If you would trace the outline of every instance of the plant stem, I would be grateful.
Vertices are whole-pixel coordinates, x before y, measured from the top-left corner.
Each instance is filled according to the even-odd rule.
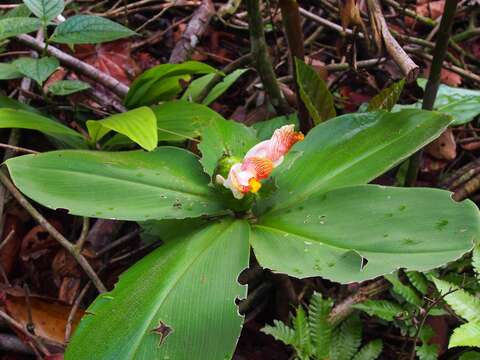
[[[303,61],[305,56],[303,32],[298,2],[295,0],[280,0],[279,3],[282,15],[282,19],[285,30],[288,45],[290,53],[291,73],[293,74],[295,90],[298,107],[298,114],[300,126],[300,130],[306,133],[313,127],[313,122],[310,117],[307,109],[301,98],[296,72],[295,59],[297,58]]]
[[[279,87],[268,52],[263,26],[262,17],[260,11],[260,0],[246,0],[246,6],[248,14],[251,47],[251,51],[255,67],[262,81],[265,91],[268,95],[273,106],[278,113],[283,114],[291,113],[291,109],[284,98]]]
[[[434,105],[440,82],[440,76],[443,62],[445,58],[451,33],[452,26],[458,2],[458,0],[450,0],[445,3],[444,13],[441,20],[436,43],[433,53],[432,65],[431,65],[429,77],[426,85],[422,105],[422,109],[427,110],[432,110]],[[406,177],[405,184],[407,186],[412,186],[415,184],[418,174],[420,166],[422,154],[422,150],[420,150],[411,157]]]

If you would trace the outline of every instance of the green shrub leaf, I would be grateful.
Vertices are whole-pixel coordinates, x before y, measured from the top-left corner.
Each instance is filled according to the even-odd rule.
[[[64,22],[57,26],[51,40],[58,43],[73,44],[93,44],[111,41],[135,35],[135,32],[119,24],[108,19],[97,16],[89,15],[76,15],[69,18]]]
[[[382,110],[389,111],[392,109],[397,102],[403,90],[405,80],[403,79],[398,82],[394,83],[389,87],[383,89],[380,93],[373,97],[369,103],[367,110],[370,111]]]
[[[246,287],[239,285],[236,280],[240,272],[249,265],[248,223],[238,220],[223,220],[162,246],[123,273],[114,290],[98,297],[88,310],[88,314],[83,318],[68,347],[65,356],[65,360],[106,359],[124,360],[135,359],[190,359],[194,353],[196,358],[231,359],[240,332],[242,321],[235,304],[235,299],[246,297]]]
[[[456,328],[450,338],[449,344],[449,348],[460,346],[465,346],[480,347],[480,322],[469,322]]]
[[[82,81],[78,80],[60,80],[48,86],[48,91],[53,94],[59,96],[64,96],[89,89],[90,85]]]
[[[10,63],[0,63],[0,80],[4,80],[15,79],[23,77],[22,73],[18,71],[15,65]]]
[[[87,127],[93,142],[97,142],[112,130],[124,135],[131,139],[145,149],[151,151],[156,148],[158,143],[157,124],[157,120],[153,111],[147,107],[141,107],[136,109],[110,116],[102,120],[91,120],[87,121]]]
[[[264,267],[300,278],[318,276],[344,283],[370,279],[402,268],[421,271],[434,268],[456,259],[471,249],[480,232],[480,225],[477,207],[471,201],[456,202],[451,199],[451,193],[436,189],[391,188],[374,185],[363,185],[337,189],[329,192],[312,195],[306,201],[297,203],[295,207],[269,212],[259,217],[253,228],[251,242],[258,260]]]
[[[59,62],[56,58],[52,57],[45,57],[38,59],[25,57],[25,58],[16,59],[13,63],[17,70],[25,76],[34,80],[41,86],[46,79],[59,67]]]
[[[6,18],[0,19],[0,40],[1,40],[18,35],[33,32],[38,30],[41,26],[41,22],[39,19],[24,17],[14,17],[10,18]]]
[[[332,96],[325,83],[321,78],[315,69],[298,59],[295,59],[297,79],[300,91],[301,98],[313,119],[315,124],[318,124],[336,116],[336,113]]]
[[[46,23],[49,21],[54,19],[63,12],[64,6],[64,0],[23,0],[23,2],[31,11],[31,12],[43,22]]]
[[[62,208],[68,209],[72,215],[139,221],[151,219],[169,219],[195,217],[206,214],[218,214],[223,208],[212,189],[207,186],[209,179],[203,172],[196,156],[186,150],[170,147],[164,147],[152,152],[137,151],[121,152],[70,151],[56,151],[42,154],[17,157],[7,161],[7,165],[14,182],[21,191],[34,200],[52,209]]]

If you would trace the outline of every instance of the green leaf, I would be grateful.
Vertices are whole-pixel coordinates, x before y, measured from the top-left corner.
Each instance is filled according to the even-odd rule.
[[[34,80],[41,86],[46,79],[59,67],[59,62],[56,58],[52,57],[45,57],[38,59],[25,57],[25,58],[16,59],[13,63],[19,72],[25,76]]]
[[[295,58],[297,80],[299,87],[301,98],[313,119],[315,124],[318,124],[336,116],[336,113],[332,96],[325,83],[314,68],[306,64],[302,61]]]
[[[352,305],[353,308],[358,309],[365,312],[371,316],[375,316],[387,321],[392,321],[402,313],[403,311],[402,307],[395,303],[387,300],[367,300],[357,304]]]
[[[54,19],[63,12],[64,8],[64,0],[23,0],[23,3],[30,9],[33,14],[45,23],[49,21]]]
[[[23,74],[18,71],[14,64],[8,63],[0,63],[0,80],[5,80],[21,78],[23,77]]]
[[[293,148],[294,152],[289,157],[294,157],[303,154],[289,167],[280,167],[273,172],[279,189],[267,203],[261,204],[263,208],[270,207],[272,211],[281,208],[293,207],[314,194],[345,186],[367,183],[391,168],[440,135],[450,122],[449,117],[438,113],[416,110],[407,110],[402,112],[392,113],[382,112],[347,114],[328,121],[317,126],[309,132],[304,141],[297,143]]]
[[[164,64],[156,66],[146,71],[133,82],[127,95],[124,101],[125,107],[132,108],[144,105],[152,105],[162,100],[167,100],[179,93],[182,89],[178,83],[180,79],[188,79],[190,75],[213,73],[217,71],[209,65],[194,61],[188,61],[181,64]],[[173,79],[173,90],[171,92],[172,84],[167,81]]]
[[[142,229],[142,234],[148,235],[156,240],[160,239],[164,242],[170,241],[178,237],[186,236],[193,231],[208,224],[208,219],[202,217],[198,218],[175,219],[157,220],[151,220],[138,223]]]
[[[193,139],[202,135],[203,130],[212,124],[216,121],[226,121],[221,115],[209,108],[203,105],[179,100],[166,102],[160,105],[151,107],[157,119],[158,137],[159,141],[182,141],[186,139]]]
[[[480,347],[480,322],[469,322],[456,328],[450,338],[449,344],[449,348],[460,346],[465,346]]]
[[[18,128],[39,131],[51,137],[72,148],[86,148],[87,144],[84,138],[77,132],[51,119],[29,111],[21,110],[28,108],[19,106],[17,109],[4,108],[0,109],[0,128]],[[10,102],[5,105],[12,105]]]
[[[480,359],[480,352],[479,352],[469,351],[471,352],[464,353],[460,356],[459,360],[476,360]]]
[[[69,18],[64,22],[57,26],[51,38],[51,40],[57,43],[74,44],[94,44],[106,42],[132,36],[136,34],[135,32],[122,25],[103,17],[88,15],[76,15]]]
[[[214,87],[205,98],[201,104],[208,105],[213,102],[230,88],[238,79],[241,76],[249,69],[238,69],[225,76],[223,80]]]
[[[41,26],[41,22],[39,19],[24,17],[14,17],[10,18],[6,18],[0,19],[0,40],[1,40],[18,35],[33,32],[38,30]]]
[[[411,283],[421,294],[426,295],[427,295],[429,286],[428,281],[425,276],[425,275],[419,272],[413,271],[407,271],[406,274]]]
[[[317,359],[324,359],[328,357],[332,340],[332,332],[333,328],[329,321],[329,315],[333,305],[333,301],[330,299],[323,299],[321,294],[315,292],[312,296],[308,310],[308,318],[312,341],[314,348],[314,352]]]
[[[451,193],[437,189],[417,188],[392,188],[374,185],[363,185],[337,189],[324,194],[317,194],[291,208],[265,214],[259,218],[253,228],[251,242],[258,260],[264,267],[300,278],[318,276],[344,283],[370,279],[393,271],[398,268],[422,271],[436,267],[458,258],[471,249],[480,232],[480,225],[477,207],[471,201],[456,202],[451,199]]]
[[[454,285],[434,277],[432,278],[437,288],[447,303],[455,312],[458,315],[470,322],[480,323],[480,299],[474,296]]]
[[[408,302],[419,307],[423,305],[423,301],[411,286],[403,284],[398,277],[397,273],[393,274],[388,274],[384,276],[393,286],[393,292],[399,295]]]
[[[260,330],[264,333],[273,336],[276,340],[280,341],[287,345],[294,345],[296,337],[294,330],[286,325],[282,322],[274,319],[274,326],[270,326],[268,325]]]
[[[310,332],[308,320],[302,305],[297,308],[296,314],[293,320],[293,326],[295,333],[295,348],[299,354],[301,358],[308,358],[311,354],[312,351],[311,346]]]
[[[246,288],[236,282],[238,274],[248,266],[249,249],[248,244],[248,223],[238,220],[224,220],[162,246],[123,273],[114,290],[98,297],[88,310],[88,314],[83,318],[68,347],[65,356],[65,360],[104,359],[126,360],[135,359],[191,359],[193,353],[196,359],[231,359],[243,323],[235,305],[235,299],[246,297]]]
[[[378,94],[371,99],[368,106],[367,111],[372,111],[381,110],[390,111],[397,102],[402,92],[405,82],[404,78],[399,81],[384,89]]]
[[[361,344],[362,330],[362,325],[358,315],[352,315],[340,324],[340,326],[335,329],[332,340],[331,352],[330,353],[331,359],[340,360],[350,360],[357,351]]]
[[[0,109],[3,108],[7,108],[11,109],[22,110],[39,114],[41,113],[35,108],[27,104],[18,101],[7,96],[0,96]]]
[[[383,349],[383,344],[381,340],[378,339],[376,340],[371,341],[361,348],[359,352],[354,356],[352,360],[373,360],[377,359],[380,355]]]
[[[416,346],[415,350],[419,360],[437,360],[438,358],[438,345],[436,344],[430,344],[424,343],[420,346]]]
[[[478,282],[480,282],[480,244],[476,244],[473,250],[472,255],[472,265],[474,269],[475,274]]]
[[[12,9],[8,11],[0,17],[1,19],[10,18],[26,18],[30,16],[32,14],[29,8],[24,4],[19,4],[19,5]]]
[[[203,172],[196,156],[186,150],[170,147],[162,147],[153,152],[136,151],[124,152],[67,151],[57,151],[35,155],[20,156],[6,162],[13,180],[19,189],[32,199],[50,208],[65,208],[75,215],[137,221],[152,219],[168,219],[194,217],[206,214],[218,214],[223,210],[213,190],[207,186],[209,179]]]
[[[235,121],[221,120],[217,120],[208,127],[203,130],[202,140],[198,147],[202,154],[201,162],[206,173],[212,176],[217,165],[218,160],[224,156],[234,156],[242,158],[248,150],[256,144],[256,139],[255,130]]]
[[[53,94],[59,96],[64,96],[68,95],[85,90],[90,88],[90,85],[82,81],[78,80],[60,80],[48,86],[48,91]]]
[[[298,130],[299,124],[297,113],[294,114],[286,115],[277,117],[267,120],[255,123],[251,126],[257,131],[257,138],[259,142],[262,141],[267,140],[271,138],[275,130],[285,125],[294,124]]]
[[[87,125],[88,131],[93,142],[97,142],[112,130],[124,135],[128,137],[146,150],[151,151],[155,149],[158,143],[157,126],[157,120],[153,111],[147,107],[141,107],[136,109],[110,116],[102,120],[91,120],[87,121]]]

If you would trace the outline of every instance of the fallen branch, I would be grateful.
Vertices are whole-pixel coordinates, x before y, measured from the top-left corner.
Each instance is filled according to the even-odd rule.
[[[215,9],[211,0],[203,0],[202,4],[196,9],[192,18],[189,22],[186,29],[181,38],[172,51],[169,61],[169,63],[181,63],[187,60],[197,45],[200,39],[206,31],[212,18],[215,13]]]
[[[61,50],[50,45],[47,48],[45,43],[34,38],[28,35],[19,35],[15,37],[19,42],[34,50],[42,52],[46,47],[46,53],[58,59],[63,65],[88,77],[98,82],[123,99],[127,94],[130,88],[114,78],[107,74],[98,70],[94,67],[66,53]]]
[[[78,251],[76,246],[70,242],[54,227],[39,213],[19,191],[4,172],[0,170],[0,180],[22,207],[29,212],[32,217],[62,246],[72,255],[85,272],[100,293],[107,292],[106,288],[84,256]]]

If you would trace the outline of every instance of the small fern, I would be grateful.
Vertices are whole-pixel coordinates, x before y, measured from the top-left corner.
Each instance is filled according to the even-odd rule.
[[[384,276],[392,285],[394,292],[399,295],[407,301],[412,304],[420,307],[423,303],[423,301],[420,297],[412,287],[408,285],[404,285],[400,280],[397,273],[393,274],[389,274]]]
[[[468,322],[455,329],[450,339],[449,348],[459,346],[471,346],[480,347],[480,300],[466,291],[457,287],[457,286],[436,278],[433,278],[434,283],[439,291],[444,297],[445,302],[454,310],[456,314],[460,316]]]
[[[381,353],[383,345],[381,340],[372,341],[359,350],[362,338],[362,327],[358,315],[351,316],[334,329],[328,320],[333,304],[332,299],[324,299],[320,293],[314,293],[311,299],[307,314],[302,306],[298,307],[295,315],[292,319],[292,327],[274,319],[274,326],[265,326],[261,331],[294,348],[296,353],[296,358],[302,360],[376,360]]]
[[[420,272],[414,271],[407,271],[406,274],[411,284],[423,295],[427,295],[428,291],[428,281],[425,275]]]
[[[401,306],[393,302],[385,300],[367,300],[361,303],[353,305],[354,308],[361,310],[365,312],[369,315],[378,317],[387,321],[392,321],[404,311]]]

